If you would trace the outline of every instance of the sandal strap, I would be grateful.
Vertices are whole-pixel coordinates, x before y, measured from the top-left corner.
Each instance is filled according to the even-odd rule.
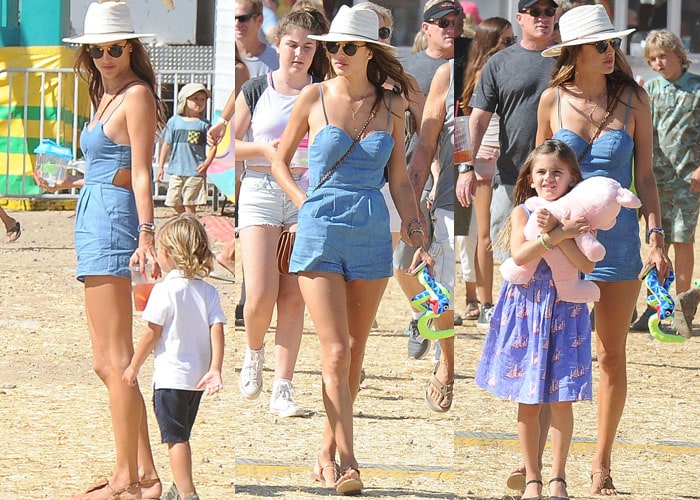
[[[537,484],[541,485],[543,484],[542,480],[538,479],[534,479],[526,482],[526,486],[530,484]]]
[[[550,479],[548,483],[549,484],[551,485],[552,482],[559,482],[563,484],[566,489],[567,487],[567,485],[566,480],[560,477],[556,477],[551,479]]]

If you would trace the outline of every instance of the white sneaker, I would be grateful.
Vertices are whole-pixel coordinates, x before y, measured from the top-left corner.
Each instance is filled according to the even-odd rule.
[[[278,415],[282,417],[295,417],[304,416],[305,412],[293,401],[291,395],[295,392],[290,381],[285,379],[281,379],[274,382],[272,394],[270,402],[270,413]]]
[[[264,347],[257,351],[246,348],[246,352],[243,365],[241,371],[239,381],[239,388],[242,395],[248,399],[256,399],[259,395],[262,389],[262,385],[263,381],[262,374],[264,362]]]

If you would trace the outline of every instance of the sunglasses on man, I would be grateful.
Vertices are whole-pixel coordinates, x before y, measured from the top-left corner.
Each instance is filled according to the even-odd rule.
[[[122,56],[126,43],[122,44],[114,44],[106,49],[96,46],[92,46],[88,48],[88,52],[91,58],[96,59],[100,59],[104,56],[105,49],[112,58],[118,58]]]
[[[595,46],[596,50],[599,54],[603,54],[607,52],[609,45],[615,50],[620,48],[622,42],[622,38],[615,38],[608,40],[603,40],[587,44]]]
[[[357,52],[358,48],[365,46],[367,44],[357,44],[353,42],[325,42],[326,50],[331,54],[337,54],[341,46],[343,51],[347,56],[353,57]]]
[[[454,26],[454,20],[452,19],[448,19],[450,20],[443,18],[439,19],[432,19],[428,21],[428,23],[436,25],[441,28],[444,29],[450,26]]]
[[[532,17],[536,17],[534,18],[540,17],[543,13],[547,17],[553,17],[556,13],[556,7],[547,7],[543,9],[536,7],[532,7],[525,9],[521,10],[521,13],[528,13]]]
[[[256,14],[250,13],[249,14],[239,15],[240,16],[235,16],[235,21],[242,23],[246,23],[256,16]]]

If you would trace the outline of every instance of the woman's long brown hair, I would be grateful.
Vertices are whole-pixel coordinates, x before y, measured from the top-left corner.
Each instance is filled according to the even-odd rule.
[[[501,17],[492,17],[484,20],[477,26],[474,37],[471,43],[468,54],[468,63],[465,69],[463,92],[461,98],[461,107],[466,115],[471,114],[472,108],[468,106],[475,88],[481,75],[484,66],[490,57],[498,51],[498,47],[500,43],[500,37],[504,30],[512,25],[509,21]]]
[[[151,91],[156,101],[157,125],[159,130],[164,129],[166,122],[166,114],[165,109],[158,96],[156,78],[148,53],[142,43],[137,39],[131,39],[126,41],[132,48],[130,63],[131,68],[141,81],[145,83]],[[81,46],[73,68],[79,76],[87,82],[90,101],[95,109],[99,106],[99,102],[105,91],[101,75],[88,51],[89,45]]]

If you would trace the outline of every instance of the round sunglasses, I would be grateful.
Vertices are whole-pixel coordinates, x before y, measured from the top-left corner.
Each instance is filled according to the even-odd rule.
[[[337,54],[342,45],[343,52],[348,56],[354,56],[357,52],[358,48],[365,46],[367,44],[360,45],[353,42],[326,42],[325,45],[327,51],[331,54]]]
[[[608,40],[603,40],[588,44],[594,46],[599,54],[603,54],[607,52],[609,44],[614,50],[619,49],[622,42],[622,38],[615,38]]]
[[[113,58],[118,58],[122,56],[126,43],[122,44],[114,44],[106,49],[97,46],[93,46],[88,48],[88,52],[91,58],[95,59],[99,59],[103,57],[106,50],[109,55]]]
[[[391,29],[387,27],[383,27],[379,28],[378,33],[380,39],[387,39],[390,37],[391,33]]]
[[[533,17],[540,17],[543,13],[547,17],[553,17],[556,12],[556,7],[547,7],[543,9],[537,7],[533,7],[528,9],[524,9],[519,12],[523,13],[527,13]]]

